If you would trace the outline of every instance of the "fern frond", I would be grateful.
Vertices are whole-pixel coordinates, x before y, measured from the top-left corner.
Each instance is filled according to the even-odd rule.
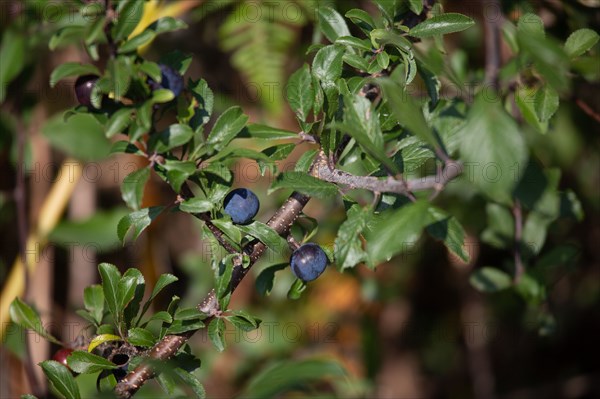
[[[250,1],[239,2],[234,11],[227,18],[220,30],[220,45],[223,50],[232,54],[231,59],[232,63],[245,79],[248,91],[253,98],[259,101],[269,112],[277,114],[282,110],[283,102],[283,94],[284,70],[290,49],[298,37],[300,27],[305,24],[307,20],[305,12],[296,12],[303,9],[296,2]],[[290,3],[294,4],[295,10],[290,8]]]

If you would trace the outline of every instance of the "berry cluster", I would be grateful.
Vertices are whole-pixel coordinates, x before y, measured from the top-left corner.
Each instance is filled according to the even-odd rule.
[[[184,88],[184,80],[181,74],[170,66],[163,64],[158,64],[161,71],[161,79],[160,83],[154,81],[150,79],[148,82],[149,87],[153,90],[157,90],[161,88],[171,90],[176,97],[181,94]],[[82,106],[92,107],[92,92],[99,78],[97,75],[81,75],[76,81],[74,87],[77,100]]]
[[[290,260],[291,270],[296,277],[305,282],[313,281],[323,273],[328,263],[328,259],[326,254],[320,246],[314,243],[306,243],[295,249],[291,256]],[[259,209],[259,201],[257,197],[251,190],[244,188],[239,188],[231,191],[224,199],[224,212],[231,217],[233,223],[243,225],[251,223]]]

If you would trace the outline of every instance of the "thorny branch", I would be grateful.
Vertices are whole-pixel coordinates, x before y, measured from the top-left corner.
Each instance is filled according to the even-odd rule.
[[[331,168],[327,165],[322,165],[317,167],[315,173],[315,177],[328,182],[344,185],[354,189],[364,189],[375,192],[384,193],[393,193],[406,195],[414,191],[420,191],[430,189],[441,190],[450,181],[462,173],[463,166],[458,162],[450,160],[446,164],[444,168],[436,175],[408,180],[399,180],[392,177],[388,177],[384,180],[377,177],[367,176],[357,176],[337,169]]]
[[[380,180],[374,177],[362,176],[355,176],[345,172],[330,168],[326,155],[322,151],[314,161],[309,172],[313,176],[326,181],[346,185],[352,188],[359,188],[379,192],[389,192],[403,194],[407,194],[413,191],[432,189],[440,190],[451,180],[462,173],[462,165],[455,161],[450,160],[438,175],[406,181],[392,179]],[[285,237],[307,203],[311,197],[294,191],[266,224],[272,228],[280,235]],[[116,386],[115,391],[119,398],[129,398],[147,381],[155,376],[151,361],[142,364],[129,374]],[[174,356],[178,351],[196,331],[190,331],[179,335],[167,335],[148,352],[148,359],[165,361]],[[250,256],[250,266],[245,268],[241,266],[234,266],[232,277],[230,283],[230,292],[234,292],[254,263],[262,256],[267,246],[258,240],[248,244],[242,251]],[[197,308],[209,317],[204,320],[205,324],[210,323],[215,316],[220,311],[215,291],[211,290]],[[238,252],[222,237],[223,233],[210,222],[210,215],[200,214],[195,216],[205,221],[217,239],[221,243],[225,242],[230,247],[224,246],[228,251],[233,253]],[[189,187],[184,186],[183,192],[186,197],[193,195]]]

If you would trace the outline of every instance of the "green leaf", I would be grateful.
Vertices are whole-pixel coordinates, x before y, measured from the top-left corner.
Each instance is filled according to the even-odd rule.
[[[366,39],[361,39],[351,36],[341,36],[336,39],[335,44],[343,45],[352,47],[364,51],[371,51],[372,48],[370,42]],[[344,54],[347,55],[349,54]]]
[[[353,204],[347,212],[347,218],[339,227],[334,247],[335,258],[338,266],[341,270],[354,266],[366,260],[367,256],[366,252],[362,249],[362,244],[360,237],[368,222],[372,216],[371,212],[367,209],[363,208],[357,204]]]
[[[487,226],[481,235],[482,241],[496,248],[508,248],[512,246],[514,241],[514,218],[510,211],[507,207],[493,203],[486,204]]]
[[[57,30],[50,39],[49,44],[49,49],[52,51],[60,47],[63,47],[70,44],[82,41],[82,39],[85,35],[85,27],[80,25],[67,25],[69,26],[62,27]]]
[[[105,132],[105,137],[110,138],[119,133],[123,133],[132,121],[132,117],[133,109],[125,107],[118,110],[111,116],[106,125]]]
[[[239,230],[239,226],[235,225],[229,220],[223,220],[215,219],[211,222],[216,226],[222,231],[235,243],[240,243],[241,239],[241,231]]]
[[[211,201],[195,197],[184,201],[179,205],[179,209],[184,212],[191,213],[202,213],[211,211],[214,207],[215,204]]]
[[[503,290],[512,286],[512,279],[507,273],[499,269],[485,266],[476,270],[471,275],[469,281],[473,287],[482,292],[491,293]]]
[[[26,39],[26,35],[9,28],[4,30],[0,47],[0,103],[2,103],[6,97],[7,93],[7,88],[9,84],[21,71],[25,64],[25,59],[27,52]]]
[[[568,72],[569,68],[567,55],[563,48],[557,44],[555,40],[551,38],[547,38],[541,33],[535,34],[526,29],[519,29],[517,32],[517,40],[522,53],[526,54],[531,58],[536,69],[546,82],[553,86],[557,91],[562,91],[567,89],[569,85]]]
[[[313,67],[312,72],[317,78],[327,86],[329,84],[334,84],[337,79],[341,76],[342,70],[342,58],[344,54],[344,47],[337,45],[329,45],[320,49],[315,56],[313,62]]]
[[[70,370],[62,364],[53,360],[49,360],[38,363],[55,390],[66,399],[80,399],[81,397],[78,386]]]
[[[519,280],[515,287],[516,291],[531,305],[538,306],[546,299],[546,288],[543,284],[528,273],[524,273],[524,274],[520,276]]]
[[[149,43],[156,37],[156,33],[151,30],[147,29],[123,43],[118,49],[118,53],[125,53],[135,51],[140,47],[145,45]]]
[[[464,246],[465,233],[463,227],[454,216],[448,216],[445,212],[438,208],[430,207],[429,212],[435,221],[435,222],[427,226],[428,233],[433,237],[442,241],[447,248],[464,262],[469,262],[469,255]]]
[[[295,169],[293,170],[297,172],[308,173],[309,169],[312,164],[314,159],[318,152],[319,151],[315,149],[311,149],[304,152],[296,162]]]
[[[389,169],[397,172],[397,168],[384,151],[384,142],[379,119],[373,110],[370,101],[366,98],[359,95],[349,96],[347,94],[344,98],[344,118],[342,123],[332,123],[331,126],[348,134],[356,140],[366,153],[372,156],[384,164]]]
[[[108,263],[101,263],[98,268],[102,281],[102,287],[105,299],[109,310],[115,320],[119,321],[119,315],[123,309],[119,307],[118,288],[121,279],[121,275],[116,266]]]
[[[290,265],[287,263],[282,263],[274,265],[264,268],[257,277],[255,282],[256,290],[263,296],[268,295],[271,291],[273,287],[273,283],[275,276],[275,272],[286,269]]]
[[[564,192],[560,193],[560,217],[569,217],[573,219],[581,222],[584,218],[585,214],[582,205],[577,196],[572,190],[569,189]]]
[[[388,261],[395,255],[413,247],[421,235],[423,228],[431,222],[431,217],[428,210],[430,205],[422,200],[418,202],[408,204],[396,210],[387,211],[378,215],[373,221],[365,235],[367,243],[367,249],[371,263],[376,265],[383,261]]]
[[[120,57],[118,58],[110,59],[107,67],[109,74],[108,74],[110,81],[112,91],[116,100],[120,100],[125,95],[129,89],[131,81],[132,69],[130,60],[125,58]]]
[[[239,137],[249,137],[261,139],[275,140],[286,139],[295,139],[299,138],[298,134],[294,132],[259,124],[248,124],[242,131]]]
[[[548,128],[547,122],[543,123],[539,120],[538,115],[535,109],[535,97],[537,96],[537,92],[533,89],[525,87],[519,87],[515,93],[515,101],[524,119],[533,127],[541,133],[546,133]]]
[[[568,37],[564,45],[564,48],[568,56],[572,59],[577,57],[583,54],[590,49],[597,43],[600,38],[597,32],[591,29],[583,28],[575,31]]]
[[[219,151],[228,145],[244,127],[248,120],[248,116],[244,114],[242,110],[238,105],[234,107],[231,107],[224,112],[217,120],[207,139],[207,143],[213,146],[217,152]]]
[[[164,311],[160,311],[158,312],[153,314],[147,321],[143,323],[143,326],[150,324],[153,321],[157,320],[166,323],[171,323],[173,322],[173,318],[168,312]]]
[[[286,392],[295,392],[298,386],[308,387],[320,381],[340,380],[346,377],[347,373],[341,365],[335,361],[323,359],[305,359],[303,360],[289,360],[275,363],[258,373],[253,377],[248,385],[239,396],[247,398],[264,398],[287,397]]]
[[[511,193],[525,168],[528,157],[528,152],[526,144],[515,121],[509,116],[498,101],[489,101],[482,95],[478,95],[470,111],[462,133],[461,156],[464,161],[468,179],[485,194],[491,199],[507,204],[512,203]]]
[[[407,53],[411,51],[412,46],[410,41],[396,31],[389,30],[385,29],[375,29],[369,33],[373,47],[376,48],[390,44],[397,48],[401,53]]]
[[[167,171],[166,176],[169,183],[175,192],[180,192],[182,186],[185,181],[191,176],[195,174],[197,170],[195,162],[191,161],[166,160],[161,166]]]
[[[145,208],[131,213],[123,217],[119,222],[117,229],[117,234],[120,241],[124,244],[125,237],[128,231],[133,227],[133,234],[132,239],[136,240],[146,227],[148,227],[152,221],[163,211],[164,207],[162,206],[157,206],[155,207]]]
[[[187,308],[181,308],[177,310],[174,316],[174,320],[192,320],[197,319],[204,320],[207,316],[196,307],[191,307]]]
[[[46,122],[43,128],[43,134],[50,142],[52,146],[76,158],[88,161],[99,160],[108,156],[111,147],[110,143],[105,136],[103,127],[92,114],[86,113],[78,113],[65,120],[62,115],[57,115]]]
[[[152,302],[161,291],[167,286],[179,280],[177,277],[171,274],[165,273],[166,274],[161,274],[156,283],[154,287],[150,296],[143,306],[140,314],[138,320],[139,321],[146,312],[150,306]]]
[[[421,0],[408,0],[408,5],[410,10],[414,13],[418,15],[422,13],[423,9],[423,1]]]
[[[320,29],[328,40],[333,43],[339,36],[351,36],[350,32],[343,17],[334,8],[327,6],[322,6],[317,9],[318,20]]]
[[[527,216],[523,227],[522,242],[527,244],[526,248],[531,253],[528,255],[534,255],[540,252],[546,239],[547,230],[549,225],[557,219],[560,215],[561,200],[558,191],[558,186],[560,179],[560,171],[555,169],[550,169],[545,171],[547,184],[544,188],[544,192],[535,203],[533,208]]]
[[[236,254],[230,254],[222,259],[219,264],[217,271],[215,288],[216,294],[219,299],[224,297],[230,293],[230,284],[233,270],[234,266],[234,260],[242,255]]]
[[[131,154],[142,155],[144,154],[139,148],[132,144],[126,141],[122,140],[118,141],[116,141],[112,146],[110,151],[110,155],[116,154],[119,153],[126,153]]]
[[[559,97],[557,92],[551,86],[546,84],[544,87],[537,90],[534,100],[534,106],[538,119],[543,123],[548,121],[554,114],[557,110],[559,106]]]
[[[188,26],[183,21],[170,17],[162,17],[151,24],[142,32],[134,37],[130,38],[127,42],[123,43],[119,48],[119,53],[133,51],[142,46],[149,43],[151,41],[159,34],[173,31],[186,28]]]
[[[331,183],[325,182],[307,174],[298,172],[284,172],[277,176],[276,180],[272,184],[268,192],[270,193],[278,189],[292,189],[307,195],[319,198],[326,198],[332,196],[337,195],[338,191],[337,186]]]
[[[144,167],[132,173],[125,177],[121,185],[121,193],[123,201],[131,208],[137,211],[141,205],[145,186],[150,176],[150,170]]]
[[[49,341],[58,345],[62,345],[62,343],[45,330],[40,317],[36,311],[18,298],[15,298],[10,305],[9,309],[9,313],[12,321],[23,328],[32,330]]]
[[[422,38],[438,35],[442,35],[462,31],[467,29],[475,24],[474,20],[464,15],[456,13],[446,13],[444,14],[437,15],[420,23],[411,29],[409,33],[412,36]]]
[[[314,105],[314,89],[312,85],[312,78],[309,66],[306,64],[290,76],[286,87],[287,91],[286,93],[290,106],[300,120],[304,122],[306,121]]]
[[[154,62],[152,62],[145,60],[141,64],[137,65],[138,69],[145,74],[151,79],[156,82],[160,82],[162,78],[162,73],[160,68],[158,64]]]
[[[115,207],[106,211],[97,211],[90,218],[79,220],[72,220],[66,219],[61,221],[49,234],[48,239],[54,244],[70,251],[74,244],[84,248],[92,247],[99,253],[104,253],[112,251],[119,248],[119,241],[116,233],[116,229],[118,222],[128,211],[125,207]]]
[[[104,358],[85,351],[74,351],[67,359],[68,365],[74,372],[82,374],[90,374],[105,370],[110,370],[118,368],[118,366]]]
[[[530,269],[530,273],[535,277],[547,281],[549,285],[553,281],[549,280],[553,272],[561,272],[566,268],[572,266],[581,254],[581,249],[572,245],[559,245],[553,248],[539,259],[536,263],[534,267]]]
[[[260,320],[255,318],[247,313],[243,311],[234,311],[231,316],[227,316],[226,319],[238,329],[245,332],[251,331],[257,329],[260,323]]]
[[[137,346],[147,347],[151,347],[156,343],[156,339],[152,333],[148,330],[144,328],[136,327],[129,330],[127,340],[131,344]]]
[[[351,9],[344,15],[348,18],[364,32],[367,33],[374,29],[376,25],[373,19],[370,14],[363,10],[359,9]]]
[[[175,320],[169,327],[166,331],[166,334],[170,335],[181,334],[189,331],[193,331],[198,330],[205,327],[204,322],[198,319],[192,319],[190,320]]]
[[[139,305],[143,297],[145,289],[145,281],[140,271],[134,268],[129,268],[124,274],[120,280],[118,286],[118,293],[119,307],[124,310],[124,320],[127,325],[133,324],[132,322],[134,317],[136,316],[139,309]]]
[[[99,76],[100,72],[96,66],[89,64],[84,64],[76,62],[67,62],[56,67],[53,71],[50,76],[50,87],[54,87],[57,82],[67,77],[75,76],[88,75],[95,75]]]
[[[85,309],[89,311],[98,325],[102,322],[104,311],[104,294],[103,289],[101,285],[93,285],[85,288],[84,291],[84,305]]]
[[[207,123],[212,113],[214,104],[214,95],[212,91],[208,86],[207,82],[203,79],[196,82],[192,80],[189,82],[188,87],[195,100],[199,103],[202,111],[200,116],[202,125],[203,124]]]
[[[247,234],[257,238],[275,252],[286,255],[289,246],[287,241],[277,233],[274,229],[263,223],[258,221],[255,221],[248,225],[239,225],[240,230]]]
[[[208,334],[211,341],[217,350],[221,353],[225,348],[225,342],[223,336],[225,328],[225,324],[222,318],[214,318],[208,327]]]
[[[112,28],[112,35],[114,40],[118,42],[127,38],[134,30],[142,18],[144,6],[144,2],[136,0],[123,0],[118,5],[116,16],[116,20]]]
[[[433,132],[426,122],[422,111],[410,94],[399,84],[387,78],[379,78],[374,81],[382,88],[384,98],[387,100],[390,110],[396,118],[400,124],[407,128],[415,135],[427,143],[434,147],[438,147],[438,142]]]
[[[202,399],[206,398],[206,391],[201,383],[195,375],[181,368],[178,367],[174,369],[175,374],[186,384],[190,387],[195,394],[197,398]]]
[[[189,142],[192,138],[194,133],[189,126],[181,124],[173,124],[158,134],[152,135],[148,144],[150,150],[162,153],[169,151],[174,148],[181,146]]]

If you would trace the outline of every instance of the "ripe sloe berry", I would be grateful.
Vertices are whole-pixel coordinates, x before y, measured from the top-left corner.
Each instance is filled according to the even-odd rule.
[[[184,88],[184,81],[183,77],[179,72],[167,65],[163,64],[159,64],[161,72],[161,83],[159,84],[150,79],[149,83],[150,87],[154,90],[161,88],[167,89],[172,91],[176,97],[178,96]]]
[[[91,97],[94,86],[98,80],[98,76],[92,75],[83,75],[78,77],[75,83],[75,92],[77,99],[80,104],[85,106],[92,107]]]
[[[320,246],[314,243],[308,243],[302,245],[293,252],[290,259],[291,269],[294,275],[303,281],[306,282],[314,280],[320,276],[326,268],[328,261],[327,256]]]
[[[249,224],[258,212],[260,204],[258,198],[252,191],[245,188],[237,188],[228,193],[224,200],[224,212],[230,216],[234,224],[240,224],[242,225]]]

